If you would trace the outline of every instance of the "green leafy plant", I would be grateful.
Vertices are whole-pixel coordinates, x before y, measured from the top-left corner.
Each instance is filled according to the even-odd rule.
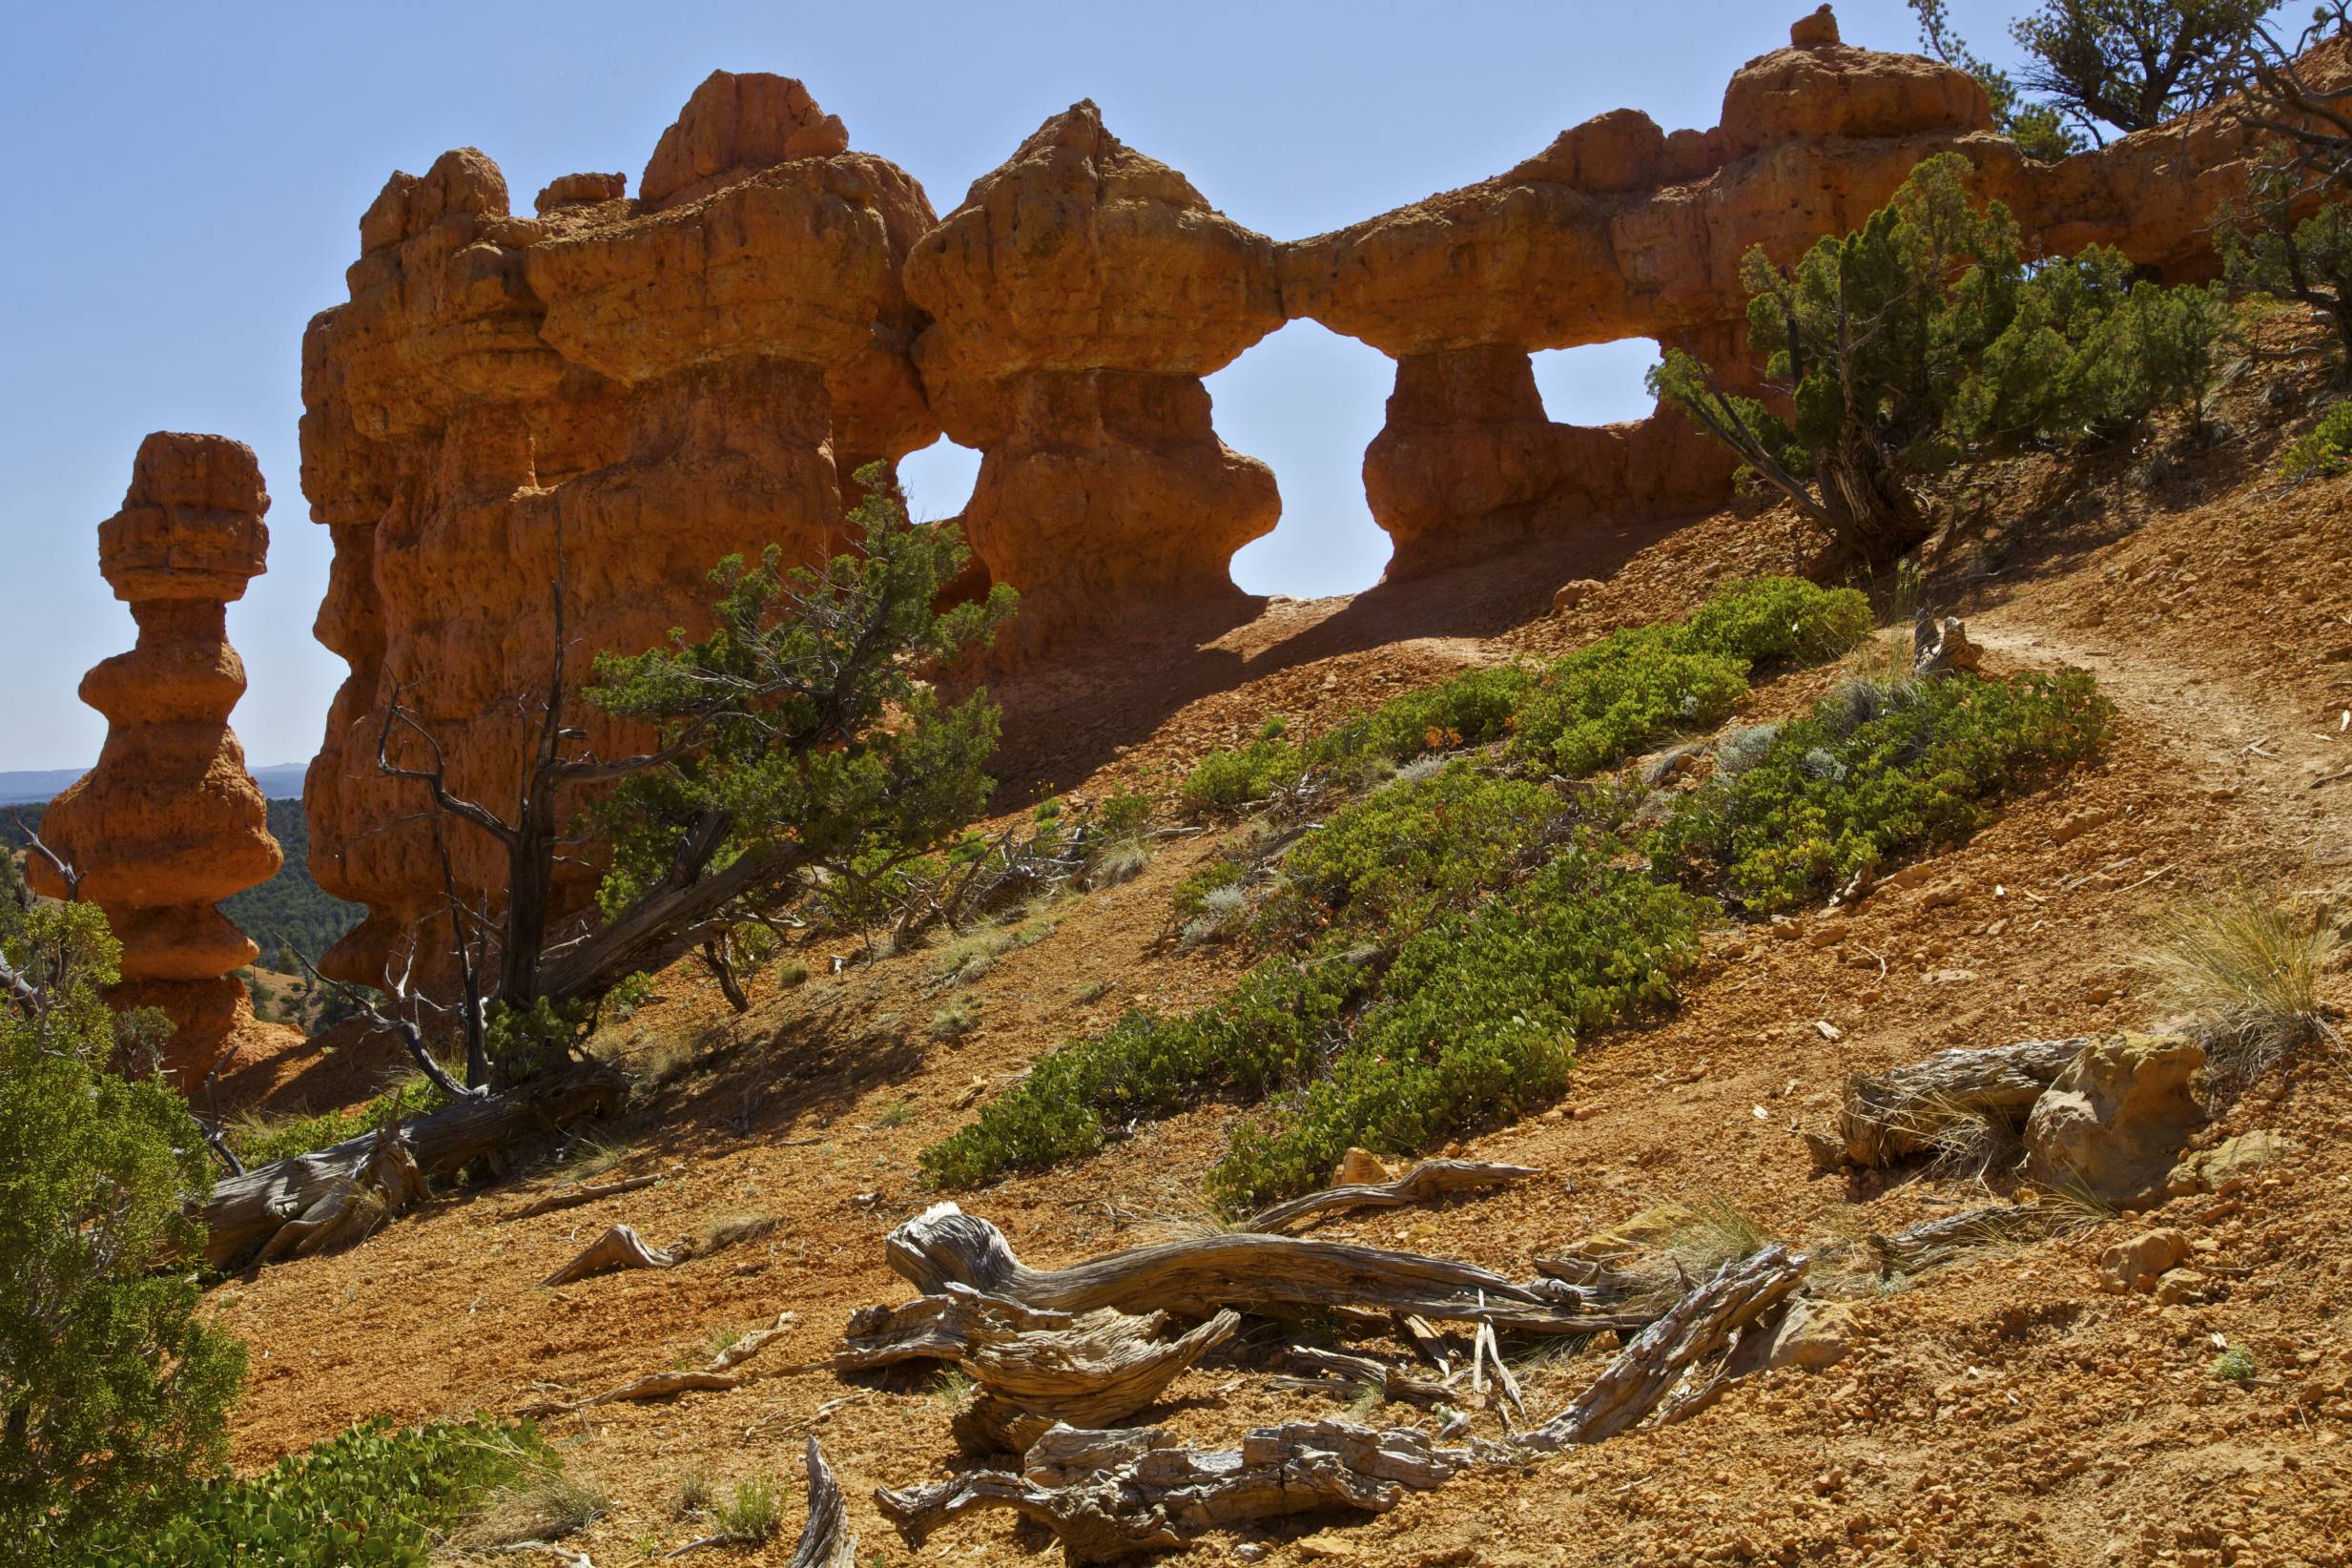
[[[2352,470],[2352,402],[2342,402],[2333,405],[2320,423],[2293,443],[2281,464],[2281,475],[2290,481],[2300,482],[2336,476]]]
[[[782,1485],[773,1476],[761,1475],[735,1482],[727,1499],[715,1507],[714,1514],[723,1534],[738,1542],[756,1545],[770,1541],[779,1533],[782,1521]]]
[[[1235,809],[1266,798],[1281,789],[1294,787],[1304,774],[1307,759],[1296,745],[1279,736],[1256,739],[1238,751],[1212,751],[1202,758],[1178,788],[1183,806],[1196,815]]]
[[[2167,292],[2133,282],[2124,258],[2105,250],[2027,266],[2014,219],[1999,201],[1977,208],[1966,189],[1972,169],[1960,154],[1940,154],[1918,164],[1892,200],[1847,236],[1824,237],[1788,268],[1754,249],[1743,260],[1752,348],[1768,356],[1766,386],[1785,401],[1786,419],[1758,399],[1725,391],[1698,359],[1676,349],[1650,375],[1651,389],[1736,453],[1754,481],[1779,491],[1827,541],[1834,564],[1874,571],[1911,551],[1933,528],[1925,481],[2006,444],[2031,440],[2063,444],[2114,433],[2176,402],[2198,405],[2213,378],[2213,349],[2230,320],[2221,298],[2209,287]]]
[[[1752,913],[1785,910],[1864,871],[1875,873],[1899,853],[1931,841],[1964,836],[1982,820],[1985,801],[2002,790],[2089,754],[2106,736],[2111,709],[2087,673],[2071,671],[1993,682],[1960,673],[1919,684],[1850,682],[1803,718],[1780,727],[1762,755],[1738,774],[1685,795],[1647,846],[1659,873],[1722,889]]]
[[[381,1418],[361,1424],[251,1477],[210,1480],[162,1523],[134,1529],[116,1523],[102,1531],[85,1560],[94,1568],[172,1563],[177,1568],[423,1568],[435,1540],[454,1529],[501,1489],[529,1484],[560,1473],[561,1461],[529,1423],[506,1424],[484,1420],[444,1421],[402,1430]]]
[[[101,910],[87,902],[34,902],[12,876],[0,893],[0,1537],[28,1560],[72,1561],[96,1530],[143,1531],[187,1502],[198,1478],[226,1461],[226,1419],[244,1373],[243,1347],[197,1312],[202,1229],[191,1213],[211,1192],[205,1143],[179,1092],[154,1078],[132,1081],[112,1070],[119,1037],[103,991],[118,979],[119,947]]]
[[[2210,1371],[2214,1379],[2243,1384],[2254,1380],[2259,1374],[2259,1365],[2251,1351],[2242,1347],[2232,1346],[2224,1350],[2214,1358]]]
[[[251,1114],[230,1122],[223,1131],[228,1145],[245,1166],[253,1166],[324,1148],[368,1133],[385,1122],[429,1114],[450,1104],[444,1094],[421,1074],[410,1074],[380,1094],[357,1105],[292,1118],[271,1118]]]
[[[1207,1180],[1210,1195],[1229,1209],[1319,1186],[1351,1145],[1400,1154],[1547,1104],[1564,1089],[1578,1040],[1640,1010],[1671,1002],[1674,978],[1695,959],[1707,902],[1613,863],[1620,846],[1599,839],[1561,851],[1522,886],[1493,897],[1474,914],[1449,913],[1405,942],[1346,1045],[1322,1076],[1287,1104],[1242,1127]]]

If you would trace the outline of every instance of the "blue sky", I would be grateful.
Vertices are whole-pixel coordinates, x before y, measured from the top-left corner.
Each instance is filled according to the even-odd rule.
[[[311,755],[342,664],[310,638],[329,552],[299,492],[299,341],[308,316],[342,299],[361,214],[395,167],[420,173],[446,147],[474,144],[501,162],[519,209],[554,175],[587,169],[637,173],[691,88],[714,67],[798,75],[849,126],[853,143],[908,167],[943,213],[1050,113],[1091,96],[1124,141],[1184,171],[1215,205],[1277,239],[1314,234],[1503,170],[1596,112],[1638,106],[1668,128],[1715,124],[1723,84],[1738,64],[1781,44],[1806,0],[1650,0],[1650,4],[1286,3],[936,5],[650,4],[112,4],[17,8],[0,128],[14,185],[0,262],[0,770],[85,766],[96,756],[105,723],[73,694],[87,667],[130,646],[134,627],[96,573],[94,525],[117,508],[139,437],[157,428],[223,432],[255,445],[273,495],[271,567],[230,614],[253,684],[234,721],[257,764]],[[1389,363],[1366,346],[1295,321],[1208,382],[1226,442],[1273,464],[1286,504],[1282,528],[1235,563],[1244,588],[1303,595],[1352,591],[1375,580],[1388,550],[1364,507],[1358,466],[1391,384]],[[1538,376],[1554,418],[1588,423],[1642,413],[1645,343],[1538,357]],[[973,454],[935,449],[907,465],[919,512],[953,513],[971,485]],[[1847,42],[1912,49],[1916,29],[1902,0],[1847,0],[1838,8]],[[1979,52],[2006,57],[2005,20],[2023,6],[1955,0],[1950,10]]]

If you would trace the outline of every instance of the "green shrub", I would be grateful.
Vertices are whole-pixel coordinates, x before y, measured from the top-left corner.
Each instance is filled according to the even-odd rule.
[[[1461,673],[1390,701],[1366,713],[1343,722],[1318,740],[1310,752],[1314,760],[1331,763],[1355,758],[1378,758],[1399,763],[1426,753],[1485,744],[1501,738],[1509,732],[1516,708],[1536,683],[1536,673],[1522,665],[1508,664]]]
[[[1668,733],[1711,726],[1724,718],[1747,693],[1746,662],[1737,656],[1694,647],[1681,626],[1650,626],[1621,629],[1562,659],[1520,709],[1513,754],[1568,777],[1578,776],[1621,760]]]
[[[2352,400],[2335,404],[2319,423],[2293,444],[2281,464],[2282,477],[2297,482],[2336,476],[2352,468]]]
[[[249,1478],[213,1480],[162,1526],[143,1531],[118,1526],[103,1531],[87,1561],[93,1568],[119,1568],[164,1563],[185,1568],[350,1568],[356,1565],[424,1565],[433,1542],[500,1488],[559,1470],[560,1461],[528,1422],[511,1425],[476,1419],[397,1429],[381,1417],[355,1427]]]
[[[1687,622],[1624,629],[1558,661],[1521,706],[1516,721],[1514,754],[1571,777],[1615,764],[1675,732],[1711,727],[1726,717],[1746,695],[1749,671],[1825,659],[1843,652],[1868,635],[1872,622],[1867,596],[1851,588],[1826,588],[1796,578],[1775,575],[1722,588]]]
[[[781,1486],[774,1477],[761,1475],[734,1483],[729,1499],[714,1510],[722,1532],[736,1541],[753,1545],[767,1543],[778,1534],[782,1523]]]
[[[986,1107],[974,1124],[922,1152],[919,1163],[932,1180],[945,1186],[970,1186],[1014,1169],[1037,1169],[1101,1149],[1109,1124],[1170,1115],[1220,1091],[1256,1099],[1276,1083],[1299,1078],[1320,1063],[1325,1035],[1369,981],[1361,956],[1328,947],[1296,961],[1279,957],[1258,964],[1226,999],[1191,1014],[1171,1018],[1138,1008],[1101,1034],[1075,1040],[1038,1060],[1025,1080]]]
[[[1196,815],[1230,810],[1266,798],[1278,790],[1296,785],[1305,773],[1306,758],[1297,746],[1277,736],[1254,740],[1239,751],[1213,751],[1203,757],[1180,786],[1179,796],[1186,808]]]
[[[1171,894],[1171,908],[1174,918],[1181,924],[1204,915],[1208,897],[1225,888],[1239,888],[1246,883],[1248,873],[1242,863],[1220,856],[1199,866],[1181,879]]]
[[[1431,776],[1379,790],[1333,813],[1321,828],[1306,836],[1285,860],[1285,881],[1265,917],[1269,929],[1302,931],[1340,924],[1373,931],[1391,942],[1421,925],[1436,909],[1462,904],[1505,886],[1565,810],[1559,795],[1537,783],[1484,774],[1461,758]]]
[[[117,1049],[117,1023],[102,994],[118,977],[119,947],[101,911],[92,903],[33,903],[0,890],[0,954],[11,981],[0,994],[0,1558],[17,1561],[70,1561],[96,1527],[142,1528],[179,1503],[226,1455],[226,1419],[244,1373],[242,1346],[197,1312],[200,1290],[194,1267],[204,1234],[190,1213],[210,1194],[208,1155],[181,1094],[159,1079],[127,1080],[109,1068]]]
[[[1752,672],[1820,662],[1844,653],[1868,636],[1873,627],[1868,596],[1851,588],[1827,588],[1800,578],[1782,575],[1748,579],[1720,588],[1689,619],[1684,628],[1687,637],[1700,648],[1744,660]]]
[[[1293,1104],[1242,1127],[1207,1180],[1212,1198],[1234,1209],[1321,1185],[1351,1145],[1402,1154],[1546,1104],[1564,1089],[1578,1041],[1641,1008],[1671,1001],[1674,977],[1693,959],[1707,902],[1611,862],[1620,847],[1604,838],[1562,853],[1520,887],[1494,898],[1474,914],[1450,913],[1407,942],[1382,980],[1383,999],[1366,1009],[1349,1045]]]
[[[1817,704],[1811,715],[1781,727],[1763,754],[1738,774],[1685,795],[1648,845],[1658,871],[1701,883],[1719,882],[1736,901],[1757,914],[1785,909],[1924,843],[1962,836],[1982,821],[1985,801],[2005,788],[2087,755],[2104,739],[2111,710],[2088,674],[2071,670],[2054,677],[2023,676],[2001,682],[1956,674],[1922,684],[1852,682]]]
[[[2224,1350],[2214,1358],[2210,1369],[2211,1374],[2216,1380],[2242,1383],[2252,1382],[2259,1374],[2259,1365],[2251,1351],[2242,1347],[2232,1346]]]
[[[226,1142],[248,1167],[326,1148],[372,1131],[387,1119],[400,1120],[429,1114],[447,1105],[447,1098],[419,1072],[360,1105],[283,1120],[250,1118],[231,1124],[225,1130]]]

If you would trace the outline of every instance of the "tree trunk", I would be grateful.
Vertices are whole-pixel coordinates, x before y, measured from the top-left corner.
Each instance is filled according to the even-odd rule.
[[[609,1112],[620,1104],[622,1083],[618,1074],[599,1063],[570,1067],[500,1095],[464,1101],[403,1124],[408,1151],[425,1178],[449,1176],[472,1162],[529,1136],[552,1132],[583,1117]],[[209,1230],[204,1259],[215,1267],[231,1267],[339,1187],[359,1178],[375,1154],[376,1135],[373,1131],[326,1149],[279,1161],[217,1184],[200,1217]]]
[[[1873,1168],[1926,1154],[1965,1155],[1988,1137],[2020,1125],[2035,1101],[2090,1042],[2085,1036],[1973,1049],[1950,1049],[1880,1074],[1851,1074],[1834,1136],[1807,1135],[1817,1166],[1827,1170],[1846,1164]]]

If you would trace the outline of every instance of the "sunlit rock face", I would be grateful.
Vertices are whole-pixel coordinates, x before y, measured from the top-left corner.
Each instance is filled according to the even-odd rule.
[[[337,547],[317,635],[350,664],[306,786],[314,874],[327,891],[366,904],[369,918],[330,955],[329,972],[376,984],[418,946],[431,969],[444,892],[423,785],[384,777],[377,759],[393,704],[438,743],[452,792],[509,813],[555,652],[554,584],[562,573],[569,690],[600,650],[642,650],[677,629],[707,630],[711,567],[723,556],[779,547],[790,563],[815,562],[840,546],[856,469],[899,457],[939,436],[910,356],[920,322],[899,282],[906,252],[935,219],[921,187],[889,161],[847,150],[846,134],[796,81],[713,72],[655,148],[635,200],[616,175],[565,175],[541,192],[536,217],[514,217],[499,168],[470,148],[443,155],[423,177],[396,174],[363,218],[346,302],[314,319],[304,347],[303,489]],[[473,829],[445,831],[461,886],[497,891],[505,880],[498,845]],[[600,750],[642,741],[584,712],[573,714]],[[389,732],[396,761],[423,763],[423,741],[402,723]],[[563,893],[578,908],[595,874],[580,866]]]
[[[48,845],[74,874],[80,897],[98,903],[122,945],[121,982],[109,996],[117,1009],[158,1007],[174,1025],[162,1065],[184,1090],[197,1086],[251,1017],[246,989],[232,973],[258,956],[256,946],[215,905],[269,878],[281,865],[280,850],[267,830],[265,802],[227,719],[247,687],[243,665],[225,638],[225,609],[265,567],[268,499],[252,449],[220,436],[157,432],[141,443],[121,511],[98,526],[100,570],[139,627],[134,650],[99,663],[81,682],[80,696],[110,720],[98,765],[49,805],[40,829]],[[27,863],[36,892],[62,898],[75,890],[47,858],[36,854]]]
[[[1783,261],[1881,207],[1923,157],[1957,150],[2045,250],[2111,242],[2171,279],[2211,272],[2210,213],[2242,183],[2246,142],[2214,113],[2046,165],[1993,134],[1982,89],[1936,61],[1847,47],[1825,9],[1732,77],[1714,129],[1664,131],[1635,109],[1599,115],[1505,173],[1317,237],[1278,244],[1222,216],[1184,175],[1120,142],[1088,101],[1049,118],[942,219],[902,169],[861,152],[798,81],[713,72],[660,138],[632,199],[621,174],[562,175],[519,217],[495,163],[467,148],[390,181],[363,217],[347,301],[315,318],[304,342],[303,489],[336,550],[317,633],[350,664],[306,791],[318,880],[370,913],[329,960],[334,974],[374,982],[430,929],[444,894],[421,786],[382,776],[377,755],[394,702],[440,743],[453,790],[507,809],[554,651],[552,588],[561,561],[573,685],[596,650],[636,650],[704,624],[712,563],[772,545],[798,563],[840,547],[856,470],[950,436],[983,455],[963,526],[978,560],[957,592],[1012,584],[1022,609],[993,658],[1001,666],[1087,656],[1115,633],[1246,610],[1228,564],[1280,516],[1275,475],[1220,441],[1204,381],[1289,320],[1313,319],[1397,361],[1386,422],[1363,462],[1371,510],[1394,542],[1392,579],[1507,553],[1517,539],[1680,516],[1727,496],[1731,461],[1674,413],[1596,428],[1549,420],[1531,374],[1531,352],[1640,338],[1693,353],[1735,390],[1757,384],[1738,270],[1750,246]],[[459,881],[495,894],[505,879],[495,845],[470,829],[450,832]],[[642,740],[575,712],[599,750]],[[580,908],[595,872],[588,855],[563,895]],[[396,760],[423,760],[395,728]]]
[[[1218,440],[1203,381],[1284,322],[1271,242],[1217,213],[1182,175],[1119,142],[1088,101],[1048,120],[914,248],[905,272],[909,298],[931,318],[917,351],[930,402],[953,439],[984,454],[963,526],[991,575],[1022,594],[1013,645],[1031,655],[1125,623],[1141,609],[1205,597],[1239,598],[1229,577],[1233,552],[1274,528],[1280,506],[1272,471]]]

